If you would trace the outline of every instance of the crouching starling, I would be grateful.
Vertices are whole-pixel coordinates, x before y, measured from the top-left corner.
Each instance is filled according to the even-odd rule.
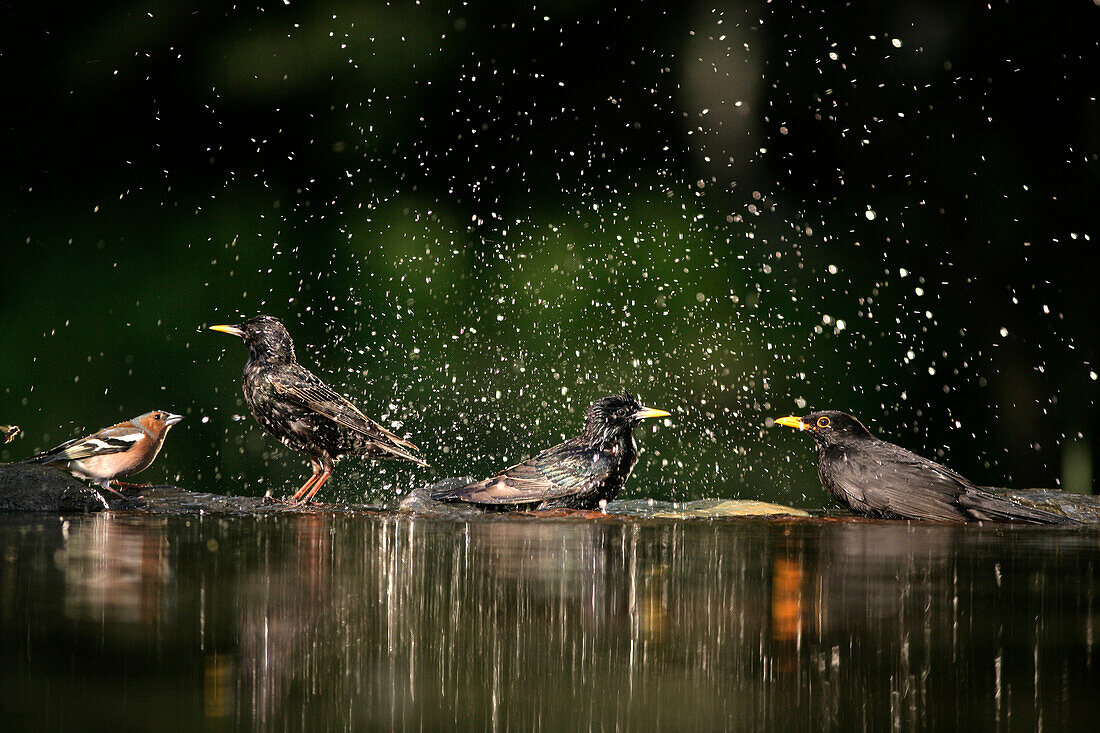
[[[505,470],[491,478],[462,487],[434,493],[433,499],[449,502],[462,502],[498,509],[546,509],[563,508],[591,510],[616,496],[637,462],[638,449],[631,432],[642,418],[667,416],[671,413],[645,407],[629,393],[605,397],[591,405],[587,412],[584,433]]]
[[[211,326],[213,330],[240,337],[249,350],[249,358],[243,373],[243,392],[251,413],[264,430],[290,448],[307,454],[314,473],[290,498],[290,503],[308,503],[330,477],[337,461],[344,455],[402,459],[426,466],[425,462],[412,454],[418,449],[412,443],[394,434],[366,416],[353,404],[297,363],[291,338],[287,330],[279,320],[270,316],[259,316],[241,324]]]
[[[945,467],[872,435],[856,418],[839,411],[820,411],[801,417],[785,417],[775,420],[776,424],[807,431],[817,444],[818,454],[817,470],[821,483],[834,498],[855,513],[876,518],[901,519],[923,519],[949,522],[986,521],[1015,521],[1042,524],[1060,524],[1073,523],[1069,518],[1021,503],[990,488],[977,486],[964,477]]]

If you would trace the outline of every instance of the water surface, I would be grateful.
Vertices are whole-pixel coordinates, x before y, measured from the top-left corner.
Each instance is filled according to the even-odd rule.
[[[628,517],[597,520],[415,517],[397,513],[317,513],[256,516],[151,516],[116,512],[81,516],[0,516],[1,715],[16,729],[476,729],[913,729],[1088,729],[1100,713],[1099,599],[1100,532],[1095,529],[944,525],[833,519],[668,520]]]

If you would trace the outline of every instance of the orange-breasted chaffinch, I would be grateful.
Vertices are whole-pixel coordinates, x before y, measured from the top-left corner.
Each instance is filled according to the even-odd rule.
[[[146,413],[131,420],[114,425],[89,436],[71,440],[56,447],[26,459],[23,463],[36,463],[56,466],[71,473],[75,476],[91,480],[103,488],[116,493],[110,486],[117,478],[131,476],[147,468],[159,453],[169,428],[182,420],[182,416],[159,410]]]

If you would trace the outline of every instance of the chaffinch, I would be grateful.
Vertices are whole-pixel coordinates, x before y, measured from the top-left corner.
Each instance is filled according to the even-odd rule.
[[[27,459],[23,462],[56,466],[78,477],[89,479],[108,491],[118,494],[110,485],[131,486],[115,479],[133,475],[147,468],[159,453],[168,430],[184,418],[180,415],[158,410],[146,413],[131,420],[108,427],[90,436],[74,439]]]
[[[291,498],[290,502],[309,502],[331,475],[337,460],[344,455],[404,459],[426,467],[425,462],[413,454],[417,449],[412,443],[394,434],[363,414],[357,407],[296,362],[292,339],[281,322],[272,316],[259,316],[237,326],[219,325],[210,329],[242,338],[250,353],[243,375],[244,396],[254,417],[263,429],[288,447],[307,454],[314,473]]]

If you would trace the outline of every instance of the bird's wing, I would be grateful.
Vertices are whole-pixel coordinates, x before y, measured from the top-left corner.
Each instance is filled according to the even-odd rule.
[[[912,490],[903,492],[894,505],[900,508],[914,507],[926,513],[921,516],[929,516],[929,508],[934,505],[942,510],[942,501],[949,501],[956,514],[971,519],[993,521],[1018,521],[1047,524],[1064,524],[1070,521],[1064,516],[1019,502],[1000,492],[977,486],[955,471],[896,446],[890,446],[896,449],[896,456],[906,456],[911,460],[904,466],[912,466],[914,473],[920,476],[909,479]]]
[[[953,522],[965,521],[967,516],[956,504],[959,495],[973,486],[967,479],[947,468],[898,446],[884,442],[877,442],[874,450],[847,462],[846,469],[835,473],[833,479],[843,490],[861,499],[869,508],[890,515]]]
[[[418,458],[403,449],[419,450],[414,444],[396,435],[366,416],[353,404],[314,375],[303,369],[283,372],[271,378],[271,385],[283,398],[302,405],[336,423],[371,440],[383,450],[398,456],[426,465]]]
[[[1044,524],[1076,524],[1080,521],[1065,514],[1056,513],[1025,503],[1025,499],[1007,495],[1004,489],[993,489],[986,487],[976,487],[960,496],[959,503],[974,519],[994,521],[1017,521]]]
[[[146,434],[139,429],[114,427],[104,430],[91,436],[74,439],[29,458],[23,462],[49,463],[80,460],[127,451],[139,442]]]
[[[527,504],[564,497],[583,492],[598,476],[591,473],[592,454],[573,441],[569,441],[539,454],[533,458],[510,467],[492,477],[466,486],[437,493],[432,496],[437,500],[462,501],[485,504]]]

